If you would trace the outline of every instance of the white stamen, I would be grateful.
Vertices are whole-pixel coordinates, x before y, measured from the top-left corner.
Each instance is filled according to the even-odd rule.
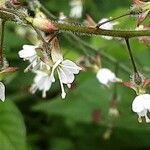
[[[28,72],[32,66],[32,63],[30,63],[24,71],[24,73]]]
[[[62,93],[61,94],[63,100],[66,96],[66,95],[62,81],[60,75],[59,71],[57,70],[58,75],[60,82]]]
[[[71,88],[71,84],[67,84],[67,87],[70,88]]]
[[[142,123],[142,119],[140,115],[138,118],[138,122],[141,123]]]
[[[46,98],[46,90],[43,90],[42,95],[43,98]]]
[[[52,68],[51,74],[50,77],[53,83],[54,81],[55,83],[54,72],[57,67],[61,62],[63,60],[59,59],[54,65]]]

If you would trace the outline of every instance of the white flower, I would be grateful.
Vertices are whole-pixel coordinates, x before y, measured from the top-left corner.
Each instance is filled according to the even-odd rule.
[[[109,22],[102,24],[99,28],[108,30],[112,30],[114,25],[119,24],[117,22],[111,23],[113,22]],[[97,23],[100,24],[109,20],[110,19],[104,18],[102,19]],[[108,40],[112,40],[113,37],[109,36],[102,36],[103,38]]]
[[[49,75],[49,73],[42,71],[36,71],[36,75],[34,79],[34,83],[32,85],[30,89],[30,92],[33,94],[38,90],[42,91],[42,97],[45,98],[46,97],[46,93],[51,87],[52,81]]]
[[[1,99],[4,103],[5,99],[5,86],[1,81],[0,84],[0,101]]]
[[[110,83],[115,82],[121,82],[122,80],[116,77],[116,75],[110,70],[106,68],[101,68],[97,73],[97,75],[96,76],[100,83],[101,83],[109,87]]]
[[[46,65],[44,62],[42,62],[36,51],[37,46],[31,45],[25,45],[24,44],[23,49],[18,52],[20,58],[24,58],[22,59],[27,60],[31,63],[30,64],[25,70],[25,72],[32,68],[33,72],[34,71],[38,69],[42,69],[43,66]]]
[[[22,59],[31,61],[37,57],[37,54],[35,49],[38,48],[36,46],[32,45],[23,45],[23,49],[18,52],[20,53],[18,53],[20,58],[24,58]]]
[[[27,60],[31,63],[30,64],[25,70],[27,70],[31,68],[31,67],[34,68],[37,64],[37,63],[39,60],[35,49],[38,48],[36,46],[32,45],[23,45],[23,49],[18,52],[20,58],[24,58],[22,59]]]
[[[150,121],[150,120],[147,115],[147,114],[150,110],[150,94],[142,94],[144,95],[140,95],[136,97],[135,97],[134,101],[133,99],[132,108],[133,112],[136,112],[138,115],[139,116],[138,121],[141,122],[142,122],[142,121],[141,117],[145,117],[146,122],[149,123]]]
[[[70,17],[76,18],[80,18],[82,15],[83,8],[81,0],[72,0],[70,4],[71,8],[70,13]]]
[[[63,84],[66,84],[68,87],[69,89],[71,86],[71,84],[74,80],[75,79],[74,74],[78,74],[81,69],[80,67],[79,67],[73,62],[69,60],[67,60],[59,59],[54,65],[52,69],[51,75],[50,77],[52,80],[52,82],[55,82],[54,73],[55,70],[57,70],[59,81],[60,79],[60,82],[62,93],[61,95],[63,99],[64,99],[66,95]]]

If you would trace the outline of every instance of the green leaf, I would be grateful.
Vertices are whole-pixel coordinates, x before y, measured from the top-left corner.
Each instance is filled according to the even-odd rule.
[[[11,101],[7,100],[3,103],[4,102],[0,102],[0,150],[25,150],[26,148],[26,132],[23,119],[21,114],[14,104]]]

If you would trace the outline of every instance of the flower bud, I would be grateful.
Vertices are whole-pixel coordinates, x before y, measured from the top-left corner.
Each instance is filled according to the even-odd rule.
[[[57,26],[56,28],[55,26],[51,21],[45,18],[32,18],[34,19],[30,18],[30,22],[32,22],[32,25],[45,32],[52,33],[50,32],[54,32],[58,30]]]

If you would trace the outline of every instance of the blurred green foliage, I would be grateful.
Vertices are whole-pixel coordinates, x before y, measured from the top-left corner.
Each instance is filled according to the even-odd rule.
[[[149,140],[150,136],[150,127],[146,124],[139,124],[137,121],[137,116],[131,112],[131,104],[135,94],[133,91],[119,85],[117,86],[118,100],[118,107],[120,114],[119,118],[114,118],[113,122],[114,124],[111,135],[109,139],[104,139],[104,134],[107,130],[110,122],[108,114],[109,104],[114,91],[113,87],[109,90],[99,84],[95,77],[95,73],[91,71],[83,72],[78,75],[72,89],[67,91],[67,97],[65,100],[61,100],[60,95],[59,82],[51,88],[46,99],[41,99],[41,92],[32,95],[27,92],[32,82],[34,76],[30,73],[23,73],[24,68],[28,65],[18,57],[18,52],[22,47],[23,43],[27,45],[28,41],[19,37],[15,33],[15,24],[9,23],[6,28],[5,35],[5,55],[11,66],[19,67],[19,71],[5,80],[6,88],[6,96],[7,98],[5,103],[0,102],[0,150],[76,150],[105,150],[109,149],[120,150],[130,149],[135,150],[146,149],[150,149],[150,144]],[[92,16],[97,22],[101,17],[117,16],[127,11],[131,5],[131,1],[127,0],[123,1],[117,0],[83,0],[84,8],[83,18],[88,14]],[[126,52],[126,46],[124,46],[116,40],[112,41],[108,41],[98,37],[88,37],[81,36],[82,39],[86,41],[99,52],[104,52],[118,60],[119,63],[123,63],[128,68],[132,68]],[[131,43],[138,67],[142,73],[149,77],[150,73],[149,64],[150,56],[149,45],[147,46],[139,43],[137,39],[132,39]],[[76,40],[70,43],[60,34],[60,40],[61,48],[64,50],[65,56],[71,59],[75,59],[85,52],[81,47],[80,44],[76,44]],[[41,0],[41,3],[54,15],[58,16],[60,11],[61,11],[68,15],[70,9],[69,4],[69,0]],[[130,29],[135,29],[135,19],[127,17],[120,20],[120,24],[115,28]],[[115,70],[115,65],[102,58],[103,66]],[[119,69],[118,76],[125,80],[129,80],[129,74]],[[99,114],[97,123],[93,121],[93,114],[96,110]],[[91,54],[90,50],[85,48],[87,52]]]

